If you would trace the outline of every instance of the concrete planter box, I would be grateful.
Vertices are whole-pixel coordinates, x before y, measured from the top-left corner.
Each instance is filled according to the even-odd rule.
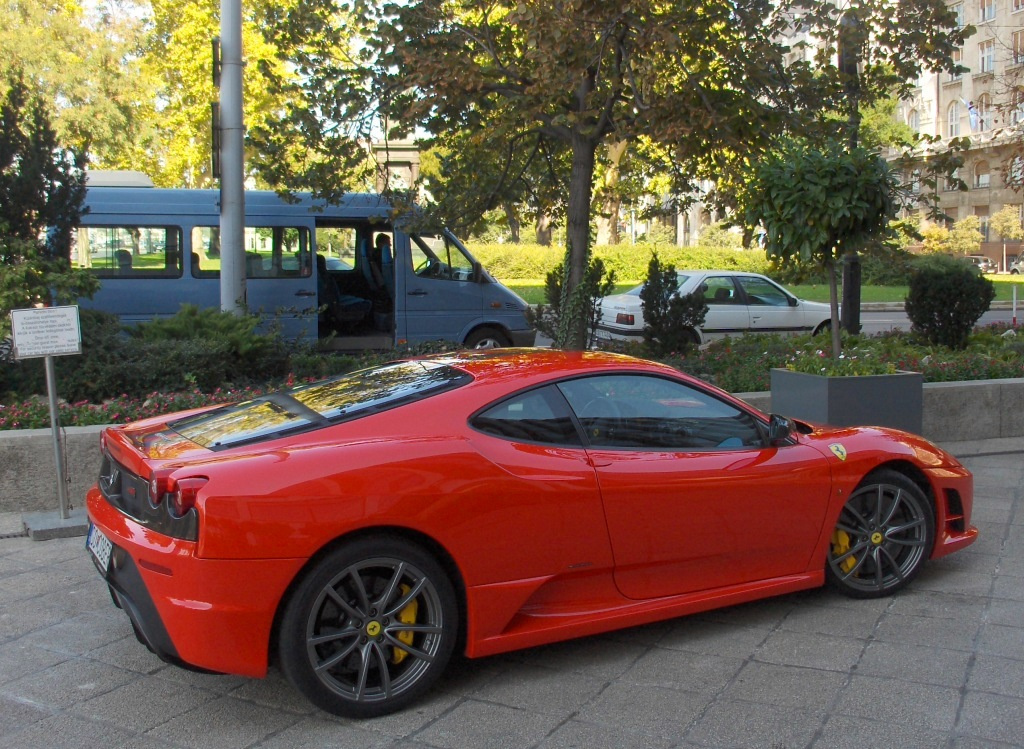
[[[923,418],[923,375],[915,372],[901,372],[886,375],[842,376],[830,377],[775,368],[771,372],[771,407],[773,412],[807,421],[838,426],[874,425],[891,427],[918,434],[922,434]]]

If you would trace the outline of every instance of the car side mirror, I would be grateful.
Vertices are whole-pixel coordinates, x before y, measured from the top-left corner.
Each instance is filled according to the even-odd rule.
[[[789,306],[794,307],[798,306],[799,302],[798,298],[792,297],[788,297]]]
[[[473,272],[472,281],[478,284],[483,283],[485,279],[482,264],[478,261],[474,261],[472,265],[472,274]]]
[[[768,432],[769,446],[778,446],[786,441],[793,431],[793,426],[791,421],[786,417],[776,414],[771,414],[769,418]]]

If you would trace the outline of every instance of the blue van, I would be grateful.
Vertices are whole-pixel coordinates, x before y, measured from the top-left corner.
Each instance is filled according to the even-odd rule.
[[[450,232],[420,233],[395,222],[391,205],[377,195],[354,194],[330,205],[299,194],[292,203],[269,191],[248,191],[245,196],[246,301],[249,309],[280,326],[283,336],[318,338],[331,348],[342,350],[380,349],[441,339],[479,348],[533,345],[536,334],[525,318],[526,302],[494,279]],[[91,186],[71,257],[74,266],[88,268],[101,279],[100,291],[80,305],[115,313],[127,324],[175,314],[184,302],[205,308],[220,306],[219,191]]]

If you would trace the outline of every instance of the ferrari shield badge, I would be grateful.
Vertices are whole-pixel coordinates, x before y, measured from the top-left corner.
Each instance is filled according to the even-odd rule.
[[[844,446],[838,443],[835,443],[828,446],[830,450],[840,461],[845,461],[847,456],[847,452]]]

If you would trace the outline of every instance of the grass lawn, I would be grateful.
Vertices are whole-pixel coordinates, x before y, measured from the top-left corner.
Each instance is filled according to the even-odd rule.
[[[1024,275],[991,275],[987,278],[993,281],[996,289],[996,301],[1012,301],[1014,288],[1016,289],[1018,304],[1024,307]],[[862,286],[861,294],[862,302],[903,302],[908,292],[908,286],[871,286]],[[531,304],[544,304],[544,280],[537,280],[517,280],[506,284]],[[829,289],[826,284],[800,285],[787,286],[787,289],[797,296],[807,300],[827,303],[829,299]],[[615,293],[621,293],[638,285],[641,281],[616,284]]]

